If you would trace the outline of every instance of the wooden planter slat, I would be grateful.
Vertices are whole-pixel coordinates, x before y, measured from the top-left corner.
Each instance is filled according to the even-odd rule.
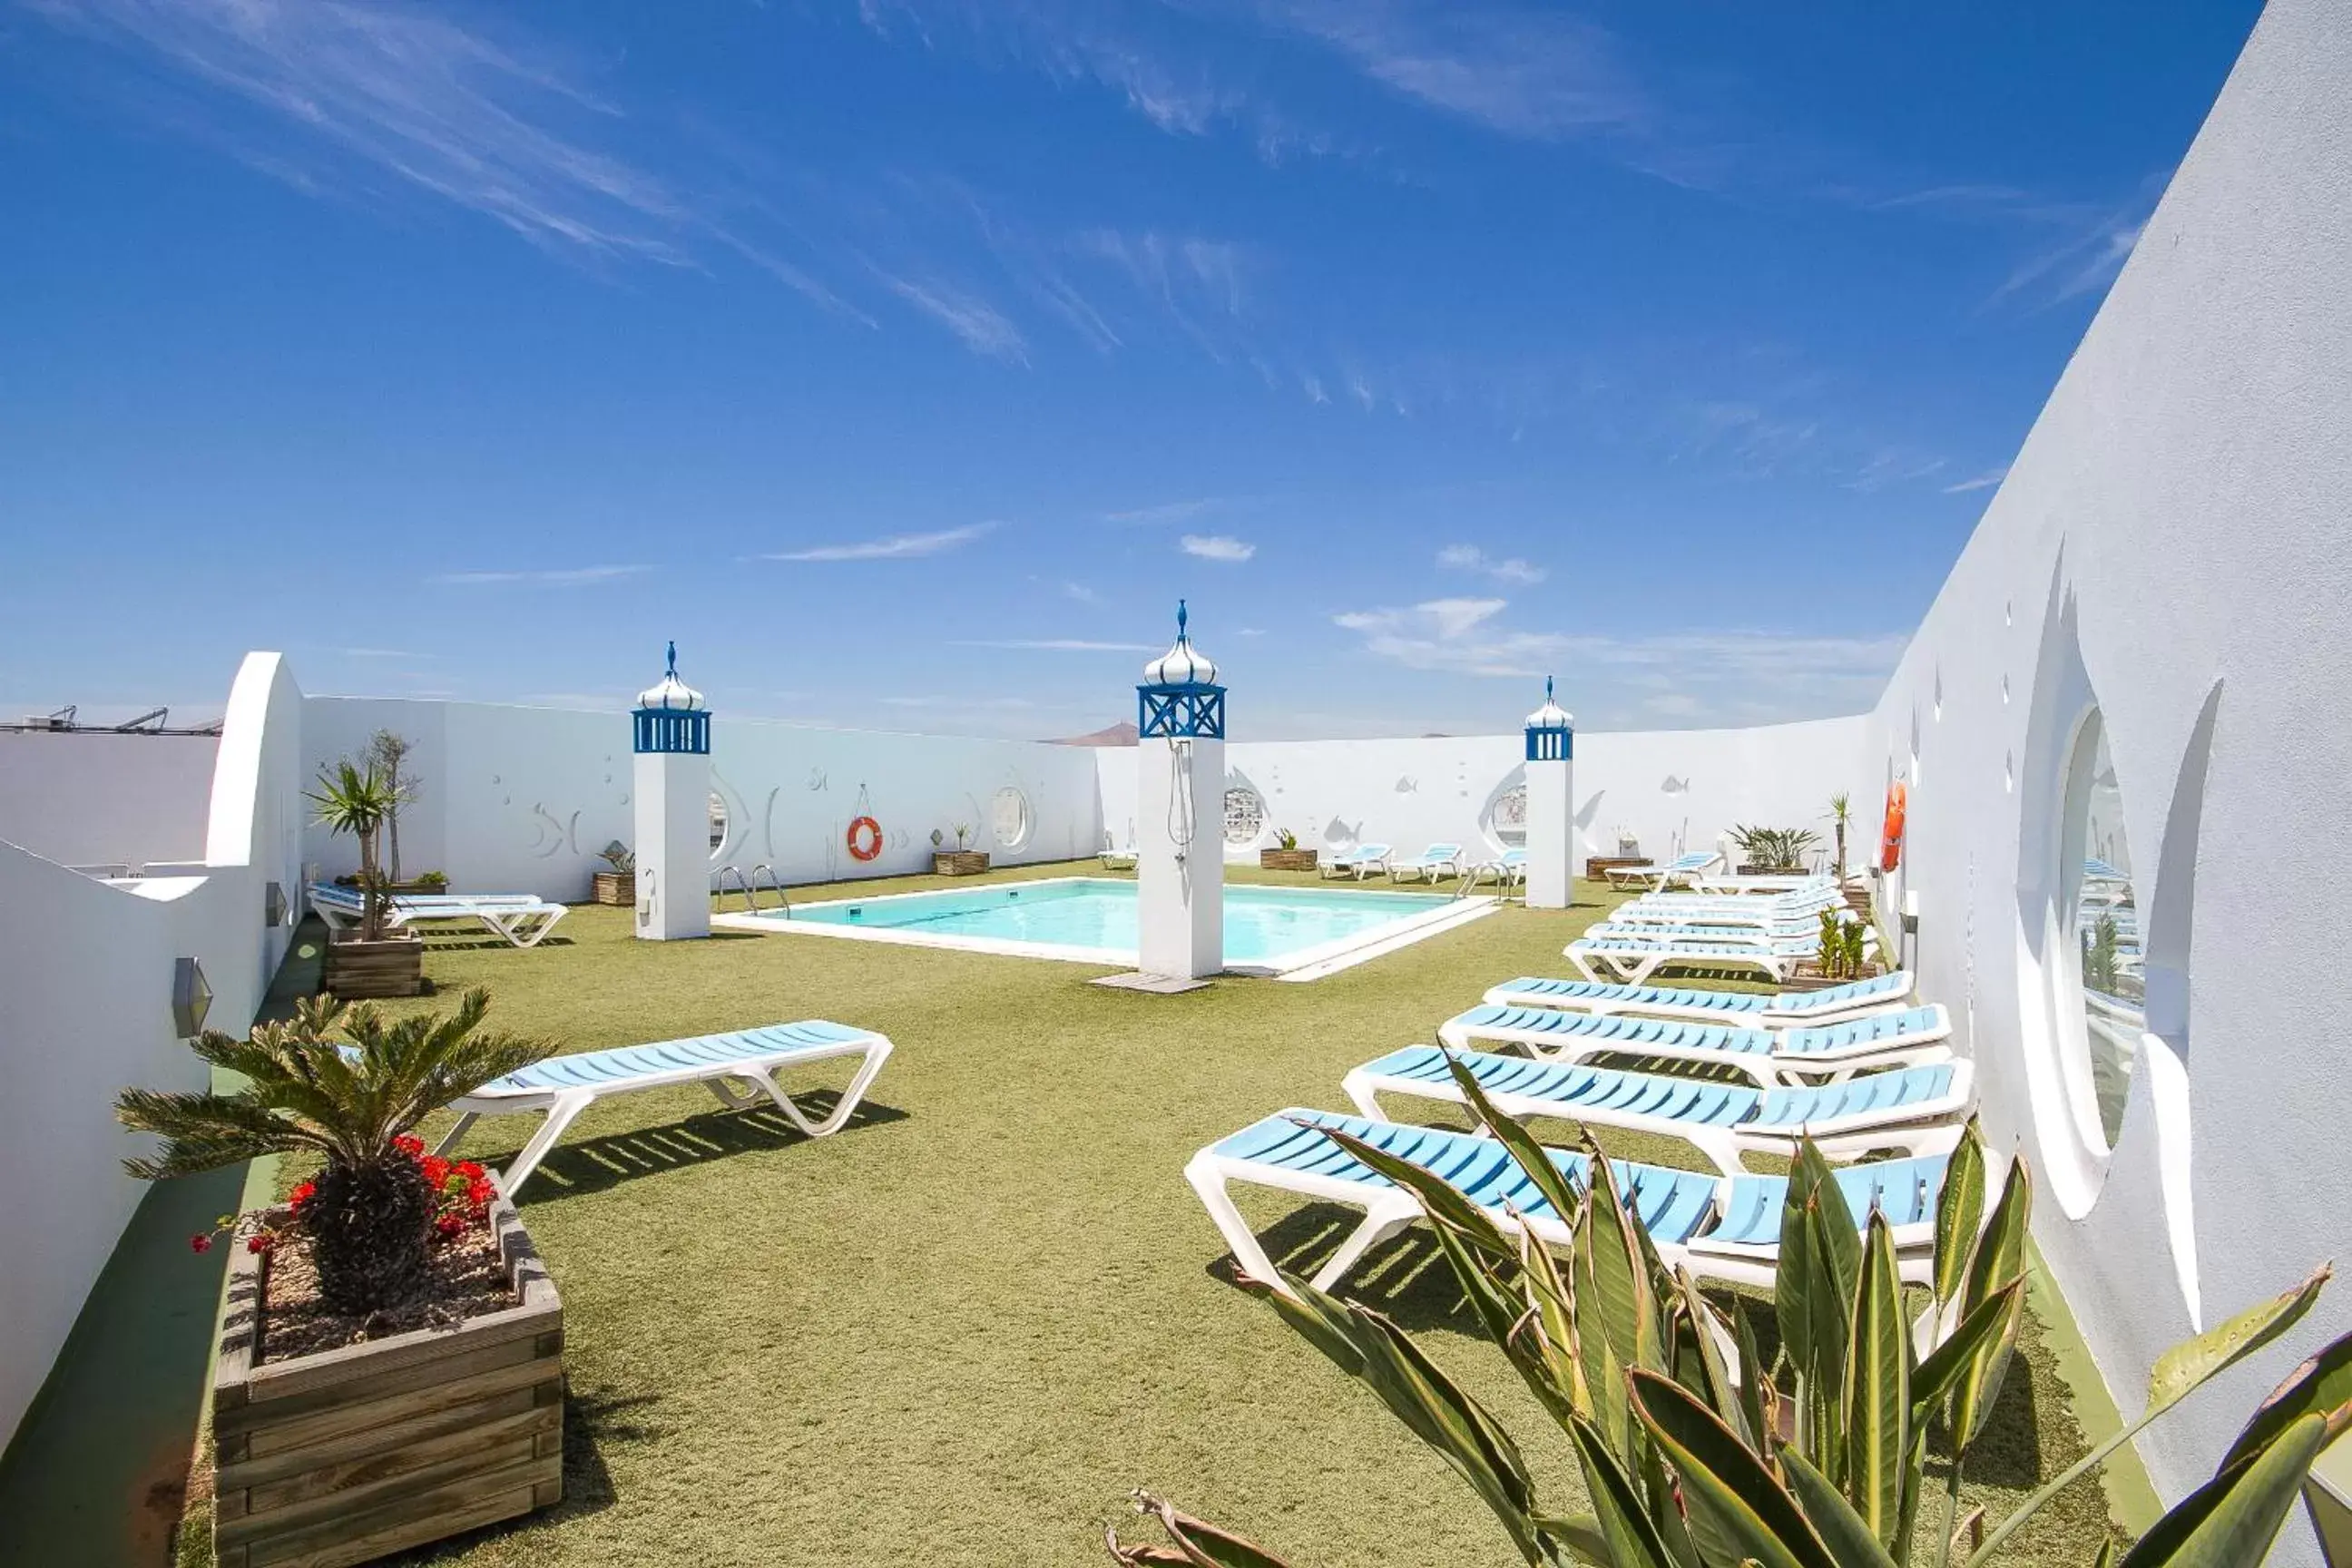
[[[254,1365],[266,1257],[235,1254],[212,1404],[215,1440],[215,1549],[220,1568],[339,1568],[548,1506],[561,1499],[563,1397],[562,1305],[513,1208],[501,1198],[491,1208],[500,1249],[521,1301],[448,1329],[419,1331],[258,1367]]]
[[[599,905],[629,907],[635,903],[634,872],[598,871],[593,874],[593,900]]]
[[[322,984],[331,994],[346,998],[373,998],[419,994],[422,990],[422,939],[408,937],[365,942],[330,937],[323,962]]]
[[[1261,868],[1269,870],[1312,871],[1318,868],[1320,851],[1310,848],[1263,848],[1260,852]]]
[[[934,853],[934,874],[945,876],[963,876],[982,873],[990,868],[989,853],[979,851],[940,851]]]

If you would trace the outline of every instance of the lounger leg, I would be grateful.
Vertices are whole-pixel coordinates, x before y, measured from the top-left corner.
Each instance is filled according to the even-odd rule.
[[[812,1138],[824,1137],[838,1130],[855,1110],[894,1047],[887,1039],[878,1039],[867,1047],[858,1070],[844,1091],[831,1114],[815,1123],[805,1118],[769,1069],[753,1069],[743,1074],[761,1089],[801,1132]]]
[[[562,1095],[549,1110],[544,1122],[509,1167],[496,1177],[500,1192],[510,1199],[572,1122],[593,1102],[593,1097],[584,1093]]]
[[[565,906],[558,905],[550,910],[533,911],[533,919],[528,931],[517,945],[526,949],[534,947],[554,929],[568,910]]]
[[[1214,1156],[1205,1150],[1187,1163],[1184,1174],[1216,1226],[1243,1275],[1293,1295],[1234,1203]]]
[[[462,1114],[451,1129],[440,1141],[434,1150],[435,1155],[445,1157],[452,1152],[478,1119],[478,1113],[467,1112]]]
[[[1328,1291],[1335,1287],[1371,1247],[1403,1229],[1423,1215],[1417,1202],[1399,1194],[1368,1206],[1363,1221],[1310,1281],[1317,1289]]]
[[[1594,963],[1584,952],[1571,948],[1566,952],[1580,972],[1585,981],[1597,984],[1609,983],[1606,977],[1599,972]]]

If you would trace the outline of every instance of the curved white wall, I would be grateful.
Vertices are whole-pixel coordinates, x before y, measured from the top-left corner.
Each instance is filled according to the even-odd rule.
[[[1918,763],[1904,885],[1919,894],[1921,984],[1961,1019],[1994,1136],[2024,1148],[2043,1177],[2037,1233],[2120,1405],[2137,1408],[2154,1357],[2175,1340],[2289,1284],[2352,1241],[2352,1105],[2341,1020],[2352,1016],[2352,978],[2336,956],[2352,801],[2352,10],[2319,0],[2275,0],[1869,722],[1869,762],[1878,779]],[[2090,702],[2099,705],[2120,784],[2149,946],[2149,1023],[2168,1038],[2163,1058],[2142,1057],[2112,1161],[2086,1151],[2064,1093],[2040,973],[2040,916],[2061,852],[2057,825],[2069,740]],[[2339,1285],[2313,1324],[2141,1440],[2153,1479],[2168,1497],[2201,1481],[2254,1400],[2323,1334],[2352,1327],[2352,1296]],[[2315,1561],[2300,1523],[2277,1561]]]
[[[197,860],[203,858],[210,785],[220,741],[212,736],[0,731],[0,838],[67,865],[123,864],[136,868],[149,862]]]

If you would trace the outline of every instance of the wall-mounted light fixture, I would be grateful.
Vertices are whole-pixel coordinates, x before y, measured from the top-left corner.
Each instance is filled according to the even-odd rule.
[[[265,923],[267,928],[273,929],[288,923],[289,907],[283,885],[279,881],[272,880],[267,883],[265,894]]]
[[[200,1034],[213,997],[213,993],[199,961],[194,957],[182,957],[176,960],[172,998],[173,1016],[175,1033],[180,1038],[192,1038]]]

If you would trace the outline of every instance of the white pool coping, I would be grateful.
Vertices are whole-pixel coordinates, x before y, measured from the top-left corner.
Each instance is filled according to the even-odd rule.
[[[1265,963],[1228,964],[1223,973],[1300,981],[1315,980],[1451,929],[1497,909],[1501,900],[1489,895],[1456,895],[1447,901]],[[1139,961],[1136,951],[922,931],[905,928],[861,926],[773,918],[772,912],[713,914],[713,927],[766,934],[798,934],[1080,963],[1115,969],[1133,969]],[[796,911],[938,897],[961,889],[932,889],[786,906]],[[1066,876],[983,885],[990,888],[1042,887],[1079,882],[1133,888],[1131,879]],[[1340,889],[1291,889],[1269,884],[1233,883],[1237,889],[1263,886],[1308,898],[1341,893],[1378,897],[1430,895],[1392,894],[1359,888]]]

